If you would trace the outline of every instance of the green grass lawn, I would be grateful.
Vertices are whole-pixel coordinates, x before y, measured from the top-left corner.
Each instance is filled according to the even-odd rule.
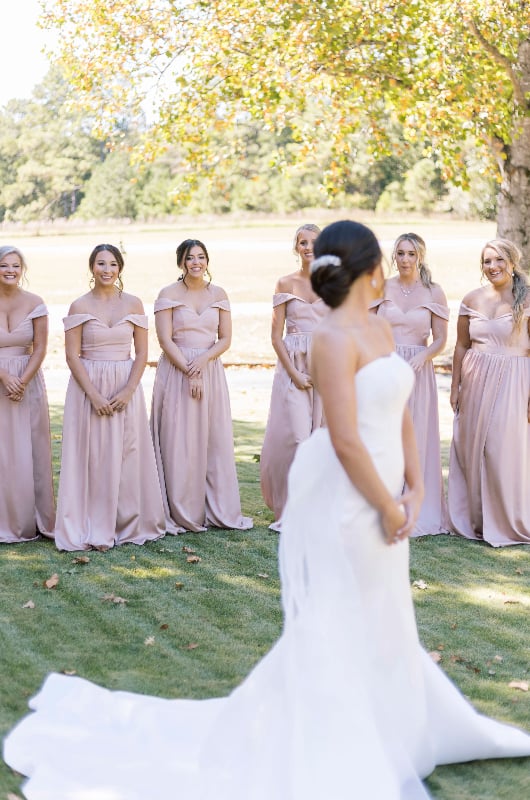
[[[235,422],[238,468],[244,513],[254,516],[256,527],[250,532],[212,532],[165,538],[139,547],[130,544],[104,553],[59,553],[48,540],[0,548],[0,615],[2,668],[0,672],[0,734],[4,734],[26,711],[28,698],[38,689],[48,671],[72,672],[109,687],[168,697],[207,697],[227,694],[270,647],[281,631],[280,589],[277,566],[277,537],[266,528],[272,517],[260,498],[258,465],[254,457],[260,450],[263,432],[261,425]],[[411,541],[411,579],[426,588],[413,587],[421,638],[428,650],[439,653],[442,666],[479,709],[500,719],[530,728],[530,694],[509,688],[511,680],[529,680],[528,628],[530,563],[528,547],[498,549],[441,535]],[[440,800],[522,800],[530,793],[530,763],[528,759],[476,763],[438,768],[428,781],[431,793]],[[17,796],[20,779],[2,764],[0,768],[0,799]],[[51,407],[56,468],[60,445],[61,407]],[[48,589],[43,583],[55,573],[59,580],[56,588]],[[188,563],[189,555],[199,555],[200,562]],[[85,564],[77,560],[80,555],[89,557]],[[113,602],[107,595],[127,602]]]

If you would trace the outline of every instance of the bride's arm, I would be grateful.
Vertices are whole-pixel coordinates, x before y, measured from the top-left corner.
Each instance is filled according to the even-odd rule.
[[[386,538],[389,543],[408,536],[410,525],[399,499],[392,497],[379,475],[368,451],[360,438],[357,419],[357,403],[355,387],[355,376],[358,365],[358,354],[352,337],[345,331],[320,329],[314,336],[312,351],[312,369],[316,387],[322,399],[325,417],[331,441],[337,456],[353,485],[380,514]]]

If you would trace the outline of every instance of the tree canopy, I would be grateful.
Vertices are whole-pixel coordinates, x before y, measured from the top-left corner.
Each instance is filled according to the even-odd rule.
[[[57,54],[74,90],[70,100],[90,115],[98,134],[111,135],[118,119],[127,113],[143,113],[142,157],[155,155],[169,145],[178,143],[181,160],[179,188],[207,174],[214,178],[231,161],[237,165],[240,142],[237,134],[247,120],[258,120],[264,129],[279,135],[287,127],[296,146],[289,151],[293,160],[318,165],[318,141],[327,140],[332,153],[321,179],[328,193],[336,193],[347,178],[355,152],[355,134],[364,136],[374,156],[397,152],[388,135],[390,117],[402,126],[405,143],[420,144],[444,175],[466,184],[470,141],[483,162],[483,171],[497,175],[502,187],[499,199],[499,229],[529,251],[530,240],[530,2],[502,0],[315,0],[311,4],[286,0],[46,0],[43,25],[59,30]]]

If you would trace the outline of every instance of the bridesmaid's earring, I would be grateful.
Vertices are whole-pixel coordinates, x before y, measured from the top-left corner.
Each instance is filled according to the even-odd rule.
[[[93,275],[92,275],[89,281],[89,288],[92,289],[94,288],[95,284],[95,280]]]

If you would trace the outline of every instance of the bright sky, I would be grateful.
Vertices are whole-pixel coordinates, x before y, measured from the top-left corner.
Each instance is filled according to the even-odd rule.
[[[0,107],[13,98],[29,98],[35,85],[41,82],[48,70],[48,63],[41,51],[48,35],[36,26],[40,10],[39,0],[13,0],[2,3],[0,14],[0,23],[2,34],[3,69],[0,79]]]

